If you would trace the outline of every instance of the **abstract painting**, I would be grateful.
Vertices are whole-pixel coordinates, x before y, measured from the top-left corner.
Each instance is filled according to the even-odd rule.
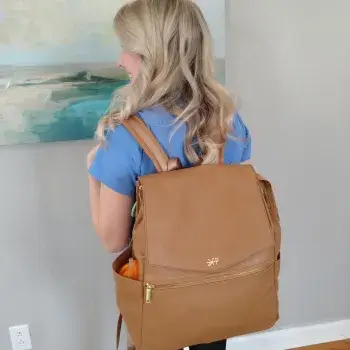
[[[108,109],[113,93],[129,82],[126,73],[116,67],[114,61],[117,57],[120,49],[111,24],[112,19],[117,10],[126,0],[101,0],[97,2],[76,0],[48,0],[44,3],[39,0],[0,0],[0,145],[7,145],[25,143],[67,141],[92,138],[98,121]],[[225,58],[221,57],[216,59],[217,73],[220,80],[224,83],[225,69]],[[199,0],[200,3],[212,2],[212,0]]]

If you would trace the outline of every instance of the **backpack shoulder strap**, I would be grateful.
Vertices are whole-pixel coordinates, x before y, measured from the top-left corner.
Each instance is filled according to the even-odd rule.
[[[225,145],[224,143],[223,148],[222,146],[219,150],[219,164],[224,164],[225,160],[224,159],[225,149]]]
[[[181,168],[181,164],[179,158],[169,158],[159,143],[154,135],[141,118],[136,115],[133,115],[124,121],[123,125],[134,138],[138,143],[151,160],[156,168],[157,172],[163,172],[175,170]]]

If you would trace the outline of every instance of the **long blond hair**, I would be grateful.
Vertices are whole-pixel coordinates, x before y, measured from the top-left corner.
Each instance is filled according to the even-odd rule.
[[[224,144],[226,137],[232,130],[232,121],[234,110],[234,104],[228,93],[217,81],[214,77],[214,66],[211,35],[207,24],[201,11],[197,5],[190,0],[136,0],[123,6],[118,12],[115,18],[114,23],[117,35],[125,49],[136,53],[141,57],[141,65],[140,72],[133,83],[127,86],[126,91],[117,92],[126,96],[121,106],[113,105],[110,113],[100,121],[97,132],[99,139],[103,140],[106,129],[117,126],[130,116],[143,109],[155,106],[162,106],[175,116],[174,124],[178,127],[185,123],[187,127],[187,133],[185,143],[185,155],[191,163],[214,163],[218,161],[219,149]]]

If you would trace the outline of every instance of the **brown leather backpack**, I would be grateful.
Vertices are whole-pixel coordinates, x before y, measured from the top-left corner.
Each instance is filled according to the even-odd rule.
[[[169,159],[152,133],[138,117],[134,116],[123,123],[153,162],[158,173],[140,177],[137,184],[136,195],[137,205],[132,247],[117,258],[113,265],[116,282],[117,303],[137,350],[176,350],[192,345],[212,342],[267,329],[273,326],[278,319],[278,281],[280,261],[280,248],[281,232],[278,213],[270,183],[255,173],[250,165],[203,165],[181,170],[178,159]],[[131,256],[139,262],[139,281],[122,277],[119,272]]]

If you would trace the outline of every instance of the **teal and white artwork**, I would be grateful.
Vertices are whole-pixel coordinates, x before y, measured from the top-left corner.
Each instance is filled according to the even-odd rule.
[[[92,138],[98,121],[108,109],[112,95],[116,90],[128,82],[126,74],[114,68],[107,68],[107,64],[73,65],[61,65],[63,66],[21,67],[1,67],[0,80],[2,87],[0,94],[0,145],[8,144],[76,140]]]
[[[0,145],[7,145],[24,143],[68,141],[92,138],[99,119],[107,112],[113,94],[121,87],[128,83],[128,78],[124,71],[118,69],[115,64],[120,49],[113,31],[112,20],[117,10],[127,0],[107,0],[91,1],[69,0],[0,0]],[[216,63],[218,77],[224,84],[225,70],[225,58],[219,54]],[[210,7],[211,0],[201,0],[199,5],[207,3]],[[219,0],[215,7],[224,6],[224,0]],[[212,18],[208,18],[209,25],[215,30]],[[217,19],[223,25],[224,19]],[[207,13],[214,13],[207,8]]]

